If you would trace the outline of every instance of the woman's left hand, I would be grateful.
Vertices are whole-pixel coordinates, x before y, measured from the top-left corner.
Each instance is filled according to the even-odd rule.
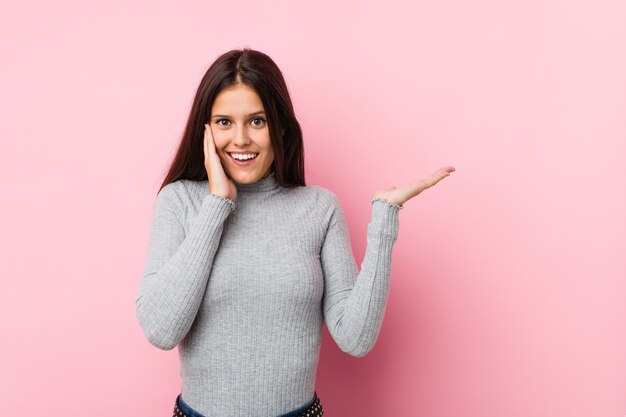
[[[419,194],[424,190],[433,186],[439,182],[442,179],[450,175],[456,169],[452,166],[447,166],[439,169],[427,178],[418,180],[411,181],[399,187],[393,187],[386,189],[377,191],[372,195],[372,199],[380,197],[385,199],[393,204],[401,205],[410,199]]]

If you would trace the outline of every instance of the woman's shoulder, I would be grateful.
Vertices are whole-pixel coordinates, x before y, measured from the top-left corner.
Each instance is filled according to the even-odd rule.
[[[201,180],[179,179],[167,185],[171,188],[170,192],[178,195],[183,198],[189,199],[193,199],[196,195],[200,195],[208,190],[208,180]]]
[[[193,194],[198,192],[199,186],[195,183],[200,181],[194,181],[186,179],[180,179],[167,184],[160,189],[157,195],[157,203],[164,203],[176,208],[174,209],[185,211],[193,197]]]
[[[185,184],[188,180],[177,180],[167,184],[160,189],[158,193],[159,196],[163,196],[167,198],[177,196],[184,196],[187,192],[187,188]]]
[[[317,204],[328,209],[333,209],[338,206],[340,206],[340,202],[339,199],[335,193],[329,189],[319,185],[309,185],[302,187],[305,191],[302,191],[315,200]]]

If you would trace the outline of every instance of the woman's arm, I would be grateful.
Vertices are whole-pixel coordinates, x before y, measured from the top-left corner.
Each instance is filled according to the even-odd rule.
[[[373,348],[382,324],[389,289],[392,249],[398,234],[398,212],[403,207],[381,198],[372,199],[372,218],[367,230],[367,247],[360,271],[358,271],[352,251],[348,229],[343,211],[336,196],[331,193],[333,211],[321,252],[321,260],[325,284],[323,300],[323,309],[325,321],[330,333],[341,350],[353,356],[360,357],[364,356]]]
[[[190,226],[190,232],[186,237],[181,218],[185,209],[182,203],[186,197],[183,184],[177,182],[166,185],[157,196],[154,208],[153,219],[144,272],[139,291],[136,298],[136,316],[147,338],[154,346],[166,350],[174,348],[185,336],[191,327],[203,299],[215,253],[219,245],[224,222],[235,206],[233,201],[210,193],[204,194],[201,206],[196,217]]]
[[[323,310],[326,323],[329,331],[340,348],[345,352],[358,357],[364,356],[373,348],[382,324],[389,289],[392,249],[398,235],[398,211],[404,207],[404,203],[434,185],[455,171],[454,166],[444,166],[426,178],[408,182],[399,187],[393,187],[376,191],[372,196],[372,219],[368,226],[366,252],[359,272],[357,269],[350,244],[349,235],[344,215],[337,197],[331,193],[333,211],[321,253],[321,260],[324,273],[325,287],[323,299]]]

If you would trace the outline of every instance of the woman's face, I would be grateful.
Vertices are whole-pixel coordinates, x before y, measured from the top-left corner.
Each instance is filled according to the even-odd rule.
[[[242,184],[253,183],[269,174],[274,157],[267,121],[262,102],[255,90],[245,85],[240,84],[223,90],[217,95],[212,107],[210,125],[216,148],[226,174],[235,181]],[[246,158],[253,154],[253,159],[237,160],[231,155],[238,154]]]

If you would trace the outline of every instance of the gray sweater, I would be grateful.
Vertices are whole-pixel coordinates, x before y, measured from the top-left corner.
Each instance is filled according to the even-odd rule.
[[[144,272],[136,299],[136,316],[148,342],[161,349],[168,350],[179,347],[182,400],[207,417],[275,416],[303,405],[313,398],[323,322],[341,350],[355,357],[362,357],[373,348],[382,324],[389,289],[392,248],[398,235],[398,210],[404,207],[380,198],[371,200],[372,217],[367,230],[367,249],[359,272],[354,259],[347,224],[339,201],[335,194],[321,186],[281,187],[273,174],[252,184],[235,184],[239,193],[234,201],[209,193],[208,181],[179,180],[164,187],[156,198]]]

